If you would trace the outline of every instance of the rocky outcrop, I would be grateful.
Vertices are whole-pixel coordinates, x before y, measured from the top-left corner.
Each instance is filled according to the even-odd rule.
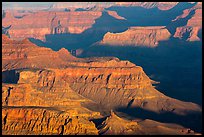
[[[166,96],[155,89],[152,85],[153,81],[146,75],[142,68],[128,61],[120,61],[119,59],[111,57],[103,58],[91,58],[79,59],[74,57],[65,49],[55,52],[50,49],[43,47],[39,47],[33,44],[29,40],[17,41],[11,40],[3,34],[2,53],[2,72],[3,76],[2,100],[3,111],[2,120],[3,133],[6,134],[98,134],[98,131],[90,119],[101,117],[100,113],[112,109],[117,110],[120,108],[139,108],[160,114],[168,112],[178,115],[186,115],[192,112],[201,112],[200,106],[189,102],[183,102]],[[136,125],[127,121],[125,125]],[[117,129],[116,133],[122,133]],[[131,134],[135,130],[130,130]],[[110,125],[115,127],[114,123]],[[118,129],[124,129],[122,126]],[[15,79],[14,84],[12,79]],[[14,113],[16,114],[13,118]]]
[[[53,85],[53,81],[54,77],[53,73],[48,73],[43,72],[41,73],[47,77],[43,77],[38,80],[39,86],[33,85],[28,82],[24,81],[24,83],[18,84],[3,84],[2,87],[2,128],[3,134],[22,135],[72,135],[76,135],[80,134],[87,135],[98,134],[98,130],[96,128],[94,123],[89,121],[90,118],[96,118],[101,117],[100,113],[96,111],[92,111],[83,106],[85,105],[88,106],[90,105],[97,108],[98,107],[96,103],[77,94],[77,93],[70,89],[69,85],[60,86],[58,82],[58,86]],[[31,73],[25,73],[29,76],[26,77],[36,77]],[[22,76],[21,74],[21,79],[25,79],[26,75]],[[54,89],[51,91],[50,89]]]
[[[183,40],[192,41],[201,41],[201,40],[198,35],[199,35],[200,27],[196,27],[186,26],[184,27],[179,27],[177,28],[175,33],[174,36],[176,38],[185,39]]]
[[[98,131],[95,127],[94,123],[93,122],[89,122],[88,119],[84,118],[85,117],[72,116],[68,113],[57,110],[52,110],[48,108],[34,107],[3,107],[2,110],[2,133],[3,135],[7,134],[14,135],[97,135]]]
[[[153,47],[157,46],[159,41],[164,41],[169,39],[171,35],[170,33],[166,28],[162,26],[158,26],[154,27],[153,26],[151,27],[130,27],[127,31],[120,33],[111,33],[109,32],[105,34],[102,40],[99,44],[100,45],[120,46],[144,46]]]
[[[127,120],[118,116],[112,111],[110,115],[97,127],[99,130],[99,134],[106,135],[165,135],[163,134],[168,135],[195,135],[195,134],[199,135],[199,134],[194,132],[193,130],[187,129],[181,126],[175,124],[171,124],[163,123],[158,122],[147,119],[148,120]]]
[[[99,18],[102,14],[102,12],[98,11],[99,12],[94,11],[78,12],[60,12],[48,11],[50,12],[42,11],[36,12],[34,13],[26,14],[26,16],[22,16],[21,18],[15,18],[15,16],[10,12],[12,11],[6,11],[5,18],[2,19],[2,26],[7,27],[11,25],[11,28],[8,30],[11,38],[15,39],[34,38],[38,39],[45,40],[45,35],[48,34],[75,33],[76,34],[83,32],[89,28],[91,28],[97,18]],[[35,20],[32,19],[35,18]]]
[[[48,48],[43,47],[39,47],[34,44],[27,39],[25,39],[21,41],[10,40],[6,35],[2,35],[2,40],[3,38],[2,45],[2,69],[4,70],[11,69],[30,68],[37,68],[56,67],[64,67],[69,63],[67,62],[71,60],[73,61],[80,60],[71,55],[67,50],[63,48],[57,52],[54,51]]]
[[[99,132],[99,134],[108,135],[132,135],[136,134],[137,130],[141,129],[140,128],[140,126],[136,123],[138,122],[134,122],[127,120],[125,120],[119,117],[112,111],[109,117],[107,117],[105,121],[102,122],[102,124],[98,126]]]
[[[179,20],[184,18],[188,16],[190,14],[192,14],[192,17],[188,20],[186,25],[185,26],[177,27],[176,29],[176,33],[175,31],[174,37],[182,39],[189,41],[201,41],[201,37],[198,35],[202,34],[199,32],[202,31],[202,3],[198,2],[195,6],[189,9],[184,10],[182,15],[178,16],[175,20],[172,21],[174,22],[179,21]]]
[[[19,72],[19,84],[28,83],[36,87],[41,90],[56,92],[57,88],[54,87],[65,87],[68,85],[72,90],[81,95],[94,101],[101,106],[103,106],[109,109],[114,108],[114,109],[121,108],[132,108],[137,107],[158,113],[167,112],[171,112],[180,115],[184,115],[191,112],[196,111],[201,111],[200,107],[192,103],[184,102],[174,99],[168,97],[153,88],[152,82],[144,72],[141,67],[136,66],[134,67],[120,68],[104,67],[94,68],[90,67],[58,69],[40,70],[35,72],[29,71],[25,71]]]
[[[71,61],[64,61],[65,59],[62,60],[58,55],[58,53],[46,48],[37,47],[36,45],[30,45],[37,48],[28,49],[32,53],[29,61],[29,54],[26,55],[28,59],[24,60],[20,57],[15,60],[10,59],[6,59],[4,54],[8,53],[4,51],[10,44],[3,46],[3,58],[2,69],[5,71],[9,69],[18,69],[27,68],[29,71],[19,71],[19,78],[18,83],[29,83],[41,89],[46,86],[50,91],[54,87],[68,83],[71,89],[87,98],[91,99],[104,106],[108,108],[126,107],[128,106],[137,107],[141,107],[153,111],[157,112],[164,111],[170,111],[179,114],[184,114],[191,110],[200,111],[199,107],[192,103],[186,103],[176,100],[167,97],[155,89],[152,85],[153,81],[146,75],[142,68],[128,61],[121,61],[115,58],[103,58],[87,59]],[[8,62],[12,63],[14,62],[18,62],[15,66],[9,67]],[[42,57],[40,59],[39,51],[41,50]],[[24,55],[26,50],[22,50]],[[52,62],[47,62],[47,60],[52,60]],[[24,47],[30,47],[25,44]],[[64,49],[60,52],[64,53]],[[21,60],[21,64],[17,61]],[[189,105],[192,107],[187,107]],[[37,66],[33,66],[33,64]]]

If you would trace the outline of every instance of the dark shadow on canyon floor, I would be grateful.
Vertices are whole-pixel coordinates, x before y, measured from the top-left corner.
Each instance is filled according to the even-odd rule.
[[[190,114],[184,116],[175,114],[171,112],[167,112],[161,113],[160,114],[150,111],[140,108],[118,108],[117,110],[118,112],[122,112],[126,114],[131,116],[131,117],[135,118],[144,119],[142,120],[149,119],[154,120],[159,122],[168,123],[175,123],[184,126],[184,127],[192,129],[197,132],[201,133],[202,131],[202,113],[195,112],[189,113]]]

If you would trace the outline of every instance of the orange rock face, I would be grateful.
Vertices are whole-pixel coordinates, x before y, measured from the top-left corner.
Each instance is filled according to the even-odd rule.
[[[25,39],[21,41],[15,41],[10,40],[7,36],[3,35],[2,36],[3,41],[2,44],[2,58],[3,64],[2,69],[11,69],[16,68],[14,69],[21,68],[30,68],[28,67],[37,68],[45,68],[50,66],[55,67],[61,67],[66,66],[68,60],[77,60],[76,58],[69,53],[66,49],[62,49],[57,52],[55,52],[48,48],[43,47],[39,47],[32,43],[27,39]]]
[[[78,12],[57,12],[51,11],[47,12],[41,11],[28,14],[27,14],[21,18],[15,18],[15,17],[12,13],[8,11],[2,21],[2,26],[7,27],[11,25],[11,27],[9,30],[10,37],[14,39],[20,39],[32,37],[33,38],[44,40],[46,34],[50,34],[69,33],[77,33],[75,34],[81,33],[92,26],[95,22],[95,20],[101,16],[102,14],[103,13],[94,11],[90,11],[82,12],[84,11]],[[35,20],[32,19],[35,18]]]
[[[97,135],[98,131],[95,127],[94,123],[88,121],[86,118],[82,117],[71,116],[65,112],[64,112],[57,110],[51,110],[46,108],[24,107],[4,107],[2,110],[2,132],[5,136],[5,134],[16,135],[81,135]]]
[[[175,32],[174,37],[182,39],[182,38],[187,36],[186,40],[189,41],[201,41],[200,37],[199,39],[199,34],[201,30],[202,32],[202,3],[198,2],[195,6],[189,9],[184,10],[182,15],[178,16],[174,21],[176,21],[182,18],[184,18],[190,14],[190,13],[194,12],[191,18],[188,20],[186,25],[181,27],[178,27]]]
[[[171,35],[170,33],[165,27],[161,26],[156,26],[158,27],[130,27],[127,31],[120,33],[111,33],[109,32],[104,35],[103,40],[98,44],[104,45],[123,46],[146,46],[153,47],[157,46],[159,41],[169,40],[167,39],[169,39]]]
[[[11,40],[3,34],[2,37],[3,41],[2,46],[2,80],[3,84],[2,91],[2,126],[3,134],[58,134],[68,135],[71,134],[97,134],[101,133],[90,119],[102,117],[100,112],[105,112],[111,109],[116,109],[122,107],[127,108],[140,108],[157,113],[170,112],[179,115],[186,115],[192,112],[201,112],[200,106],[189,102],[183,102],[166,96],[155,89],[152,85],[153,81],[146,75],[142,68],[128,61],[121,61],[116,58],[90,58],[80,59],[73,57],[65,48],[55,52],[48,48],[43,47],[39,47],[33,44],[28,40],[17,41]],[[126,134],[133,133],[137,134],[136,130],[130,128],[133,126],[139,127],[134,122],[126,121],[120,119],[115,116],[113,116],[104,122],[110,127],[114,127],[114,134],[121,133],[124,128]],[[129,129],[126,129],[123,125],[118,127],[118,122],[114,124],[114,119],[119,119]],[[160,130],[167,132],[164,125]],[[145,134],[140,132],[138,133]]]

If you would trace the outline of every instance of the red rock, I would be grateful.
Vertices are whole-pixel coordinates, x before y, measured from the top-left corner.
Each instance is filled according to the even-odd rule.
[[[53,51],[49,48],[41,47],[39,47],[34,44],[27,39],[25,39],[21,41],[10,40],[4,35],[2,35],[3,40],[2,43],[2,60],[3,64],[2,65],[2,69],[9,69],[16,68],[14,69],[21,68],[40,68],[53,67],[57,68],[58,67],[62,67],[68,65],[69,60],[79,60],[81,59],[77,59],[70,54],[67,50],[63,49],[57,52]]]
[[[190,41],[201,41],[201,40],[198,35],[199,35],[199,31],[202,31],[202,3],[200,3],[198,2],[195,6],[189,9],[184,10],[182,15],[178,16],[175,20],[172,20],[175,22],[180,19],[183,18],[184,18],[190,14],[190,13],[194,11],[196,13],[187,21],[187,25],[183,26],[177,28],[175,33],[174,36],[174,37],[182,39],[184,36],[188,35],[187,39],[185,40]]]
[[[145,110],[152,111],[156,113],[169,112],[179,115],[186,115],[192,111],[201,112],[201,107],[193,103],[180,101],[166,96],[155,89],[152,85],[152,81],[145,73],[142,68],[128,61],[121,61],[116,58],[95,58],[79,59],[72,56],[66,49],[62,49],[56,52],[44,47],[39,47],[32,43],[27,39],[20,41],[9,40],[5,35],[2,35],[3,40],[2,45],[2,82],[7,78],[17,78],[16,84],[3,84],[2,93],[2,124],[3,134],[90,134],[98,134],[98,131],[93,123],[88,120],[90,118],[100,117],[98,112],[100,109],[107,110],[118,108],[118,107],[133,108],[138,107]],[[108,133],[121,133],[121,129],[127,130],[124,134],[134,133],[137,134],[137,123],[124,120],[112,113],[111,117],[104,123],[113,129]],[[156,127],[156,131],[168,133],[167,126],[160,125]],[[18,75],[12,76],[12,73],[5,73],[9,70],[14,70]],[[123,121],[123,125],[117,125]],[[136,130],[130,127],[136,126]],[[176,130],[172,129],[171,133]],[[144,134],[142,131],[138,133]],[[108,125],[108,121],[111,121]],[[151,130],[149,132],[153,134]]]
[[[43,11],[27,14],[23,17],[18,19],[13,16],[11,12],[7,11],[6,14],[5,18],[3,18],[2,22],[2,26],[7,27],[11,25],[11,27],[9,30],[10,37],[14,39],[19,39],[28,38],[30,37],[38,39],[45,40],[45,36],[46,34],[67,33],[74,33],[76,34],[81,33],[89,28],[91,28],[97,18],[98,18],[103,14],[99,11],[95,11],[77,12],[60,12],[48,11],[50,12]],[[35,20],[32,19],[35,18]]]
[[[155,27],[130,27],[128,30],[121,33],[111,33],[109,32],[105,34],[102,40],[99,44],[99,45],[103,45],[120,46],[144,46],[153,47],[157,46],[159,41],[169,40],[167,39],[169,39],[171,35],[170,33],[165,27],[161,26],[157,26]]]

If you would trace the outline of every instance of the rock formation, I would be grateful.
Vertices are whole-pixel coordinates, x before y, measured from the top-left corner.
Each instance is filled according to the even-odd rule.
[[[176,33],[175,31],[174,37],[182,39],[182,38],[188,41],[201,41],[201,37],[198,35],[201,35],[202,27],[202,3],[200,2],[198,2],[195,6],[189,9],[184,10],[182,15],[178,16],[175,20],[173,20],[174,22],[179,21],[179,20],[184,18],[191,14],[193,14],[191,18],[188,20],[186,25],[185,26],[177,27],[176,29]]]
[[[144,120],[137,120],[135,121],[127,120],[118,116],[113,112],[111,112],[110,116],[109,116],[98,126],[99,132],[99,134],[106,135],[177,135],[193,135],[197,134],[200,135],[197,133],[193,133],[195,132],[191,130],[175,124],[172,124],[162,123],[154,121],[148,119]]]
[[[90,122],[85,118],[84,117],[72,116],[68,113],[57,110],[51,110],[46,108],[24,107],[3,107],[2,110],[2,132],[5,136],[5,134],[12,135],[97,135],[98,131],[95,127],[94,123]]]
[[[97,18],[98,18],[103,14],[99,11],[98,11],[91,12],[93,11],[79,12],[58,12],[50,11],[48,12],[44,11],[40,11],[28,14],[25,15],[20,18],[15,18],[15,17],[11,11],[6,11],[5,16],[2,21],[2,26],[7,27],[11,25],[11,27],[9,30],[10,37],[14,39],[34,38],[38,39],[45,40],[45,35],[48,34],[72,33],[76,34],[81,33],[89,28],[91,28]],[[32,19],[35,18],[35,20]]]
[[[3,134],[89,134],[98,134],[98,130],[90,119],[101,117],[101,112],[112,109],[116,110],[119,108],[140,108],[157,113],[170,112],[179,115],[186,115],[192,112],[201,112],[201,108],[197,105],[189,102],[183,102],[166,96],[155,89],[152,85],[153,81],[146,75],[142,68],[128,61],[121,61],[116,58],[91,58],[79,59],[72,56],[66,49],[62,49],[56,52],[48,48],[37,46],[26,39],[19,41],[11,40],[6,36],[2,34],[2,80],[3,84],[2,93],[2,126]],[[126,122],[126,125],[132,126],[135,123],[131,123]],[[110,119],[105,122],[110,121]]]
[[[163,26],[154,26],[150,27],[130,27],[127,31],[120,33],[111,33],[109,32],[105,34],[102,40],[99,44],[99,45],[103,45],[120,46],[144,46],[153,47],[157,46],[159,41],[169,40],[167,39],[169,39],[171,35],[169,31]]]
[[[68,60],[80,60],[71,55],[66,49],[62,49],[57,52],[55,52],[48,48],[43,47],[39,47],[32,43],[27,39],[21,40],[23,41],[10,40],[6,35],[2,35],[2,61],[4,62],[2,66],[2,69],[10,69],[27,68],[31,67],[36,68],[45,68],[50,66],[51,67],[65,67],[67,63]]]

